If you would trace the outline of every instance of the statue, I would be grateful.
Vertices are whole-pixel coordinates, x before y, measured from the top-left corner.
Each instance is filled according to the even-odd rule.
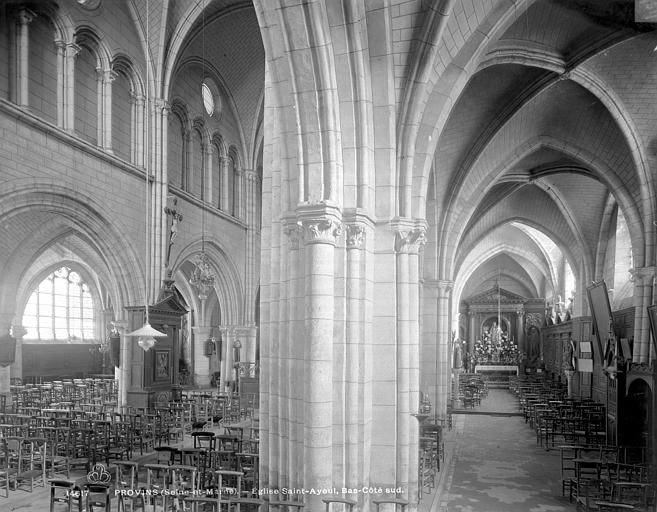
[[[537,327],[532,325],[529,329],[527,333],[527,357],[529,364],[533,366],[537,363],[540,358],[540,333]]]
[[[165,207],[164,211],[167,216],[171,216],[172,219],[170,228],[168,245],[167,249],[165,265],[168,269],[170,259],[171,251],[173,245],[178,234],[178,223],[183,220],[183,215],[177,211],[176,207],[177,203],[177,199],[175,196],[172,201],[172,207]]]
[[[456,369],[460,369],[462,366],[462,352],[461,343],[458,339],[454,341],[454,353],[453,368]]]

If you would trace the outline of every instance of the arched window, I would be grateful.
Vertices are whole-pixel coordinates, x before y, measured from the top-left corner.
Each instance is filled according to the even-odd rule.
[[[55,342],[93,341],[94,335],[94,309],[93,302],[88,286],[79,274],[67,267],[63,266],[46,277],[33,292],[28,301],[24,310],[22,323],[27,332],[23,339]]]

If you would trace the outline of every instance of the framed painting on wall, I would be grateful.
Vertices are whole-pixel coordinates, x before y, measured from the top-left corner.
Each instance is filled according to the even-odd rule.
[[[165,381],[170,379],[170,367],[169,350],[159,350],[154,353],[155,360],[154,369],[154,381]]]

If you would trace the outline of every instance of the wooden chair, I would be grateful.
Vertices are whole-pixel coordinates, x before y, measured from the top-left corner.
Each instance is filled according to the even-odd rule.
[[[376,505],[376,511],[379,512],[381,505],[389,504],[393,505],[393,510],[396,512],[398,507],[401,507],[402,512],[406,512],[409,504],[407,500],[394,497],[385,498],[381,498],[373,499],[372,503]]]
[[[330,508],[331,504],[341,504],[345,506],[349,512],[353,512],[353,507],[357,505],[356,501],[350,499],[337,497],[331,497],[327,498],[322,498],[323,503],[325,503],[326,507],[326,512],[330,512]]]
[[[228,504],[229,509],[234,506],[234,510],[237,512],[244,510],[244,512],[260,511],[262,506],[267,505],[265,501],[261,499],[251,498],[236,498],[232,497],[234,498],[229,499]]]
[[[77,504],[78,512],[83,512],[83,505],[82,494],[80,488],[76,486],[75,482],[68,480],[55,479],[50,481],[51,488],[50,495],[50,512],[54,512],[56,503],[65,503],[68,507],[68,512],[73,512],[73,504]]]
[[[115,492],[118,498],[117,509],[118,512],[125,512],[127,503],[130,505],[130,512],[134,512],[135,503],[138,503],[143,510],[143,496],[130,492],[139,489],[139,482],[138,463],[131,461],[117,461],[113,463],[115,468],[115,476],[114,478]]]

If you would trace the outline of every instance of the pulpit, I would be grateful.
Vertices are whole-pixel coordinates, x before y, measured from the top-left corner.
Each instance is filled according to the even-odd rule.
[[[127,338],[130,348],[131,360],[129,372],[129,381],[127,393],[127,404],[133,407],[152,408],[158,403],[164,403],[171,400],[172,387],[178,385],[179,379],[178,375],[179,367],[178,362],[180,350],[180,340],[182,316],[188,312],[176,289],[169,285],[164,290],[156,303],[148,307],[150,325],[167,336],[158,337],[155,344],[148,350],[144,350],[139,345],[136,338]],[[136,330],[145,323],[145,306],[126,307],[128,315],[129,330]]]

